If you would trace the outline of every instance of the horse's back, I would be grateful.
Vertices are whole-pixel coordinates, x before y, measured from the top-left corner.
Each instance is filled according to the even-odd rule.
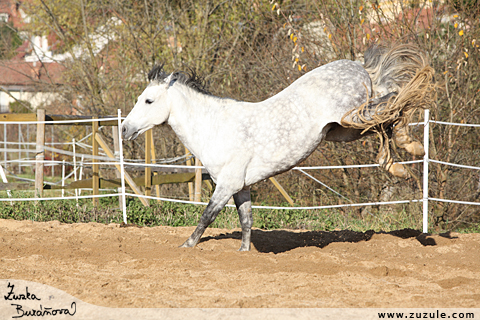
[[[305,100],[305,106],[315,109],[320,118],[331,117],[334,122],[339,122],[344,114],[354,108],[363,104],[371,93],[371,80],[367,72],[359,63],[348,60],[339,60],[319,67],[302,76],[291,85],[292,89]]]
[[[251,161],[247,175],[247,184],[253,183],[269,176],[273,173],[279,173],[287,170],[306,158],[326,136],[330,123],[339,123],[343,115],[351,109],[359,106],[366,101],[371,89],[371,81],[366,71],[357,63],[347,60],[341,60],[317,68],[302,76],[277,95],[255,106],[255,120],[248,123],[249,139],[254,156]]]

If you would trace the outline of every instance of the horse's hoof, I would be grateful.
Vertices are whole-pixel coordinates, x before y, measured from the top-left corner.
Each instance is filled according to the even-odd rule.
[[[250,251],[250,246],[246,247],[248,246],[244,246],[242,245],[239,249],[238,251],[241,252],[246,252]]]
[[[423,157],[425,154],[424,148],[422,144],[419,142],[415,141],[405,146],[406,151],[415,156],[419,156]]]
[[[188,241],[190,240],[185,241],[181,246],[180,244],[179,248],[191,248],[195,246],[197,244],[192,244]]]
[[[391,174],[397,177],[406,179],[408,177],[408,173],[403,165],[398,163],[393,163],[388,170]]]

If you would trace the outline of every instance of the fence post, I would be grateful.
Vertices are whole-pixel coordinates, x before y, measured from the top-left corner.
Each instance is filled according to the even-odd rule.
[[[30,151],[29,153],[30,147],[30,125],[28,124],[26,125],[27,129],[27,140],[25,146],[26,144],[26,151],[27,149],[26,154],[27,160],[30,160]]]
[[[152,129],[149,129],[149,130],[145,132],[145,164],[149,165],[150,163],[151,165],[151,158],[152,153],[151,151]],[[150,166],[145,166],[145,196],[151,196],[151,187],[152,183],[151,168]]]
[[[123,140],[121,136],[121,111],[122,110],[118,109],[118,125],[119,147],[119,158],[120,162],[121,186],[121,190],[122,192],[121,197],[121,201],[123,216],[123,220],[126,225],[127,223],[126,203],[125,190],[125,175],[124,168],[123,147]]]
[[[4,166],[6,170],[7,168],[7,132],[6,123],[4,123]]]
[[[55,165],[56,167],[55,157],[55,153],[52,149],[51,156],[51,176],[53,179],[55,172],[54,174]],[[54,125],[52,125],[51,128],[51,146],[53,150],[55,147],[54,130]]]
[[[119,160],[120,150],[120,141],[121,139],[119,135],[119,126],[112,126],[112,133],[114,144],[114,155],[115,159]],[[123,200],[121,196],[119,198],[119,204],[120,208],[123,208]],[[120,179],[121,177],[121,172],[117,170],[116,171],[116,177]],[[122,193],[122,190],[120,186],[119,188],[117,188],[118,193]]]
[[[45,140],[45,109],[37,109],[37,121],[42,122],[37,124],[36,150],[36,160],[35,183],[35,197],[42,197],[43,193],[44,166],[45,148],[44,150]]]
[[[76,155],[76,140],[74,137],[72,140],[73,159],[73,167],[74,181],[77,181],[77,174]],[[79,190],[77,189],[75,189],[76,204],[78,207],[78,200]]]
[[[92,169],[93,173],[92,182],[93,195],[96,196],[100,193],[99,192],[99,166],[97,156],[98,158],[99,152],[99,147],[98,143],[96,139],[96,136],[98,132],[98,125],[99,125],[98,121],[94,121],[98,118],[97,117],[93,117],[92,128],[92,148],[93,162]],[[99,204],[99,199],[95,196],[93,199],[93,205],[96,206]]]
[[[63,188],[65,185],[65,159],[63,159],[62,162],[62,184],[61,182],[62,190],[62,198],[66,197],[65,196],[65,189]]]
[[[79,171],[78,180],[82,180],[83,175],[84,159],[84,155],[82,155],[81,158],[80,163],[80,167]],[[81,195],[82,189],[75,189],[78,190],[78,194],[76,193],[77,199],[77,204],[78,202],[78,196]],[[74,179],[77,181],[77,178]]]
[[[18,163],[18,173],[20,174],[22,173],[21,168],[22,153],[21,150],[22,147],[21,142],[21,124],[18,124],[18,158],[19,162]]]
[[[428,183],[428,173],[429,167],[428,168],[429,160],[429,109],[426,109],[424,113],[424,145],[425,153],[423,161],[423,233],[428,233],[428,200],[429,196]]]
[[[0,176],[3,182],[4,183],[8,183],[8,181],[5,174],[3,169],[1,165],[0,166]],[[8,197],[12,198],[11,190],[8,190],[7,188],[7,193]],[[13,204],[11,201],[10,204]]]

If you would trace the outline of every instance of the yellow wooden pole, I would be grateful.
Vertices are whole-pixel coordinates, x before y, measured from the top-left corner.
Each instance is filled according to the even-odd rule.
[[[278,182],[274,177],[270,177],[269,179],[280,192],[284,198],[288,201],[291,206],[292,204],[293,206],[294,202],[288,194],[284,189]]]
[[[37,109],[37,113],[19,114],[1,114],[0,116],[0,120],[3,121],[37,121],[38,119],[38,113],[39,109]],[[45,110],[42,111],[45,113]],[[44,121],[46,120],[41,120]]]
[[[99,170],[98,159],[95,159],[98,157],[99,153],[99,147],[98,142],[96,137],[98,133],[98,121],[93,121],[92,124],[92,152],[94,165],[93,163],[92,167],[93,175],[92,184],[93,194],[94,196],[99,195]],[[96,206],[99,204],[99,199],[94,197],[93,200],[93,205]]]
[[[191,182],[195,181],[195,173],[174,173],[172,174],[158,175],[152,178],[152,185],[169,184],[175,184]],[[71,182],[66,186],[49,185],[46,187],[50,190],[75,189],[83,189],[91,187],[92,184],[91,179],[84,179]],[[31,186],[27,183],[0,183],[0,191],[17,189],[20,190],[28,190]],[[138,187],[139,186],[143,186],[144,180],[144,176],[133,178],[129,175],[125,177],[126,183],[130,185],[130,187],[135,188],[138,192],[137,194],[141,196],[142,194]],[[121,185],[121,180],[116,178],[114,179],[104,179],[100,178],[100,188],[113,188]]]
[[[199,202],[201,201],[201,197],[202,177],[202,169],[200,168],[196,168],[195,171],[195,195],[194,200],[195,202]],[[200,166],[202,165],[200,160],[197,157],[195,160],[195,166]]]
[[[111,150],[106,143],[101,135],[102,134],[97,133],[95,137],[95,138],[97,142],[105,152],[109,158],[115,159],[114,153]],[[132,189],[137,195],[142,195],[141,191],[140,190],[132,177],[126,172],[124,172],[125,179],[126,181]],[[145,198],[139,197],[140,201],[146,206],[148,207],[149,205],[148,201]],[[115,165],[115,166],[119,171],[121,170],[120,165]]]
[[[188,183],[189,195],[189,199],[190,201],[194,201],[194,194],[193,183],[191,182]],[[191,159],[188,159],[186,162],[187,167],[188,166],[191,166]],[[189,150],[185,147],[185,153],[188,157],[190,154]]]
[[[154,145],[153,134],[153,130],[151,130],[151,145],[150,147],[151,149],[152,163],[156,163],[155,159],[156,159],[155,147]],[[159,185],[155,185],[156,193],[157,197],[160,197],[160,187]],[[155,178],[158,174],[158,172],[154,172],[153,175]],[[161,202],[161,200],[157,199],[158,202]]]

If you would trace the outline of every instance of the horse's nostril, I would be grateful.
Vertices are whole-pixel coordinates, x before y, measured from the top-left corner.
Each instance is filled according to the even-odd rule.
[[[125,135],[127,131],[127,128],[124,126],[122,126],[122,134]]]

